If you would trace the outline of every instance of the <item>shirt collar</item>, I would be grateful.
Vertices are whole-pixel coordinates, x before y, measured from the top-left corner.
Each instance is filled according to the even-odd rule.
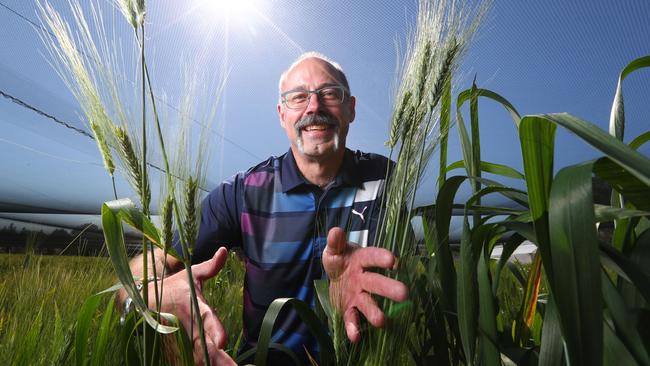
[[[282,156],[281,168],[280,175],[283,194],[299,186],[309,184],[299,171],[291,148],[287,153]],[[343,161],[335,180],[334,186],[339,186],[343,185],[361,187],[361,179],[359,175],[359,169],[357,169],[358,159],[355,153],[346,148]]]

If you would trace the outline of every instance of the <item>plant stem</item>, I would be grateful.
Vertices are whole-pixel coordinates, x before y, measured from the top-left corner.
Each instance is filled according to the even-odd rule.
[[[191,309],[196,309],[192,312],[195,315],[200,337],[206,364],[210,366],[210,360],[207,348],[207,344],[201,317],[198,308],[198,300],[196,294],[196,290],[191,268],[190,251],[188,244],[188,240],[180,218],[180,210],[176,198],[175,191],[175,187],[169,167],[169,162],[160,125],[159,118],[156,107],[155,99],[147,66],[143,59],[143,66],[144,74],[148,82],[149,92],[156,126],[164,162],[166,175],[171,196],[174,197],[173,202],[174,211],[177,215],[174,215],[178,230],[182,249],[183,263],[188,275],[188,281],[190,289],[192,305]]]

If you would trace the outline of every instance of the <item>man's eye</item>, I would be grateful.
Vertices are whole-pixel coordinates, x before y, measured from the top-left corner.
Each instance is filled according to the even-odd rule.
[[[296,92],[298,93],[293,93],[288,96],[290,98],[288,98],[290,102],[298,103],[307,100],[308,96],[308,94],[304,92]]]
[[[340,94],[338,90],[333,88],[331,89],[324,89],[320,91],[320,96],[325,99],[336,99],[340,98]]]

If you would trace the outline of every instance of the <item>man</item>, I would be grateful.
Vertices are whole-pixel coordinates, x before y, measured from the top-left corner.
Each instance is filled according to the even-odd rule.
[[[223,349],[226,339],[225,332],[213,310],[207,304],[200,292],[202,282],[216,275],[226,261],[226,247],[241,246],[246,268],[244,291],[244,350],[255,346],[265,312],[274,299],[282,297],[296,297],[313,306],[315,297],[312,281],[328,276],[330,280],[330,295],[343,316],[348,337],[354,343],[360,340],[359,311],[373,326],[383,326],[384,315],[370,295],[375,294],[397,301],[406,300],[407,288],[401,283],[365,269],[372,268],[392,269],[397,261],[389,250],[364,247],[374,239],[384,179],[389,161],[382,156],[351,151],[345,148],[348,130],[355,117],[355,99],[351,94],[346,76],[338,64],[317,53],[307,53],[298,58],[280,78],[280,101],[277,107],[281,125],[285,130],[290,142],[290,151],[279,157],[273,157],[224,182],[207,196],[203,204],[199,237],[193,251],[193,271],[212,364],[233,364]],[[293,310],[289,309],[281,314],[274,328],[272,341],[290,348],[306,363],[306,351],[318,358],[318,348],[312,336]],[[191,325],[187,277],[179,261],[169,258],[166,272],[174,274],[165,279],[162,311],[176,314],[187,331]],[[196,330],[192,336],[195,358],[201,362],[201,344]],[[269,355],[270,364],[289,364],[280,352]],[[132,270],[138,277],[142,275],[141,258],[132,260]],[[158,270],[162,270],[162,255],[158,250],[155,255]]]

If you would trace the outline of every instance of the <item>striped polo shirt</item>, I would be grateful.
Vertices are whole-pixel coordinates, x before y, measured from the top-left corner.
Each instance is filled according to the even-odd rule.
[[[275,298],[292,297],[300,299],[313,307],[315,303],[314,280],[326,277],[320,261],[328,232],[332,227],[340,227],[347,232],[349,241],[365,246],[372,242],[377,223],[388,159],[380,155],[346,149],[342,165],[334,181],[324,189],[310,183],[299,172],[291,150],[279,157],[272,157],[245,172],[239,173],[222,183],[206,197],[203,203],[199,237],[193,251],[193,262],[198,263],[211,258],[219,246],[240,247],[245,260],[244,305],[244,350],[255,346],[265,312]],[[307,328],[292,309],[285,309],[278,318],[273,331],[272,342],[280,343],[291,349],[306,363],[305,347],[312,356],[318,357],[318,346]],[[270,353],[271,364],[280,364],[282,355]]]

